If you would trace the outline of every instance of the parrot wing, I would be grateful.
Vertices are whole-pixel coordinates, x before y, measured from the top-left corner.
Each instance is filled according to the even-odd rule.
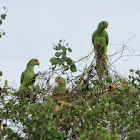
[[[24,72],[22,72],[21,79],[20,80],[21,85],[22,84],[24,77]]]
[[[93,33],[92,38],[92,43],[94,43],[95,33]]]
[[[109,38],[107,32],[106,35],[106,40],[107,46],[109,42]]]

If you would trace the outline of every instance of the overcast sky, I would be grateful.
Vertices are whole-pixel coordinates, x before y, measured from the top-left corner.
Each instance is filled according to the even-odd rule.
[[[126,43],[129,38],[136,34],[136,36],[129,41],[127,45],[133,48],[135,55],[140,54],[140,16],[139,18],[140,10],[140,0],[97,0],[0,0],[0,12],[2,15],[2,7],[4,6],[8,8],[8,11],[6,19],[3,24],[0,28],[6,31],[6,35],[0,39],[0,69],[3,73],[2,79],[11,82],[15,82],[18,86],[20,83],[20,77],[22,72],[26,67],[29,60],[33,58],[38,58],[40,62],[40,68],[35,67],[35,72],[40,71],[44,71],[48,69],[50,65],[49,59],[54,56],[53,43],[57,43],[60,39],[64,39],[69,45],[73,51],[70,56],[74,61],[88,54],[92,49],[92,45],[91,40],[92,34],[96,29],[100,21],[104,20],[108,21],[109,25],[107,30],[109,37],[109,43],[108,50],[107,54],[111,54],[115,53],[116,49],[122,47],[122,45],[110,45],[113,44],[121,44]],[[135,69],[140,69],[140,56],[136,57],[131,57],[131,59],[124,61],[127,57],[121,59],[117,61],[114,65],[119,72],[124,75],[132,68]],[[129,54],[127,50],[125,53]]]

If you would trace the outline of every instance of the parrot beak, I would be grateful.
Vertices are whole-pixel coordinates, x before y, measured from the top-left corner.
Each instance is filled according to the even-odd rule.
[[[39,60],[37,63],[38,67],[40,64]]]
[[[106,25],[105,27],[107,30],[108,25]]]

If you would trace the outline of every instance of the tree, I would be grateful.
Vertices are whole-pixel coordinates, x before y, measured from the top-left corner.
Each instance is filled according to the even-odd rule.
[[[56,51],[55,56],[50,59],[52,66],[46,71],[38,74],[38,76],[36,79],[36,86],[29,86],[28,90],[27,92],[33,95],[37,95],[36,103],[30,103],[27,98],[24,98],[21,103],[20,95],[16,93],[17,89],[9,86],[6,80],[4,85],[0,90],[0,138],[9,140],[14,139],[38,140],[67,139],[89,140],[93,139],[98,140],[111,140],[115,139],[116,140],[128,138],[126,139],[130,140],[135,139],[135,140],[139,139],[140,133],[139,120],[140,114],[139,109],[140,101],[139,103],[140,85],[140,71],[130,70],[130,76],[127,78],[118,75],[114,75],[108,76],[103,79],[98,79],[97,74],[95,68],[94,60],[87,66],[82,70],[79,71],[76,66],[79,61],[81,64],[82,59],[75,61],[66,56],[72,51],[63,41],[59,41],[58,45],[55,45],[54,50]],[[52,96],[52,92],[54,87],[52,85],[52,80],[59,75],[63,75],[67,83],[68,90],[68,94],[66,94],[66,98],[60,96],[58,101],[54,100],[54,96]],[[82,72],[76,75],[75,71]]]

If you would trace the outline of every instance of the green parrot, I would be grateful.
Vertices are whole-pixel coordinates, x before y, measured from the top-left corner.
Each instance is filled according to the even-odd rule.
[[[56,77],[55,80],[56,83],[57,81],[58,85],[58,86],[54,88],[53,93],[52,95],[55,96],[61,96],[66,95],[67,92],[66,83],[65,79],[61,77]]]
[[[108,27],[108,22],[104,21],[103,21],[99,23],[98,27],[95,31],[92,36],[92,42],[94,46],[95,55],[97,70],[98,77],[101,79],[102,77],[102,75],[106,75],[108,74],[107,65],[107,57],[106,52],[107,54],[107,48],[109,40],[108,35],[105,29],[106,28]]]
[[[31,59],[28,63],[26,68],[23,72],[21,76],[21,84],[20,89],[25,88],[23,87],[28,87],[30,85],[34,85],[35,79],[34,80],[35,76],[34,67],[36,65],[40,65],[39,61],[36,59]]]

